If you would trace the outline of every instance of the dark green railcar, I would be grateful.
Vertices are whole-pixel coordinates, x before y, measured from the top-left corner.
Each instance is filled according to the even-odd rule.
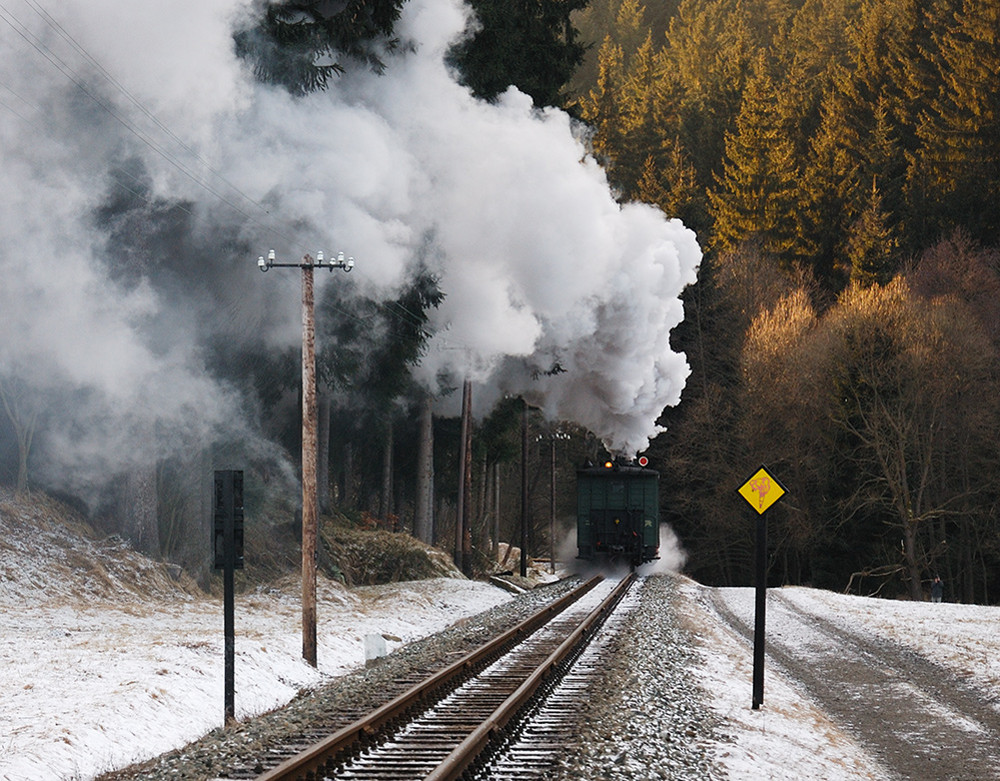
[[[658,493],[659,473],[655,470],[631,462],[610,461],[601,466],[589,466],[577,470],[577,511],[578,558],[593,561],[622,562],[634,567],[658,558],[659,534],[659,500]]]

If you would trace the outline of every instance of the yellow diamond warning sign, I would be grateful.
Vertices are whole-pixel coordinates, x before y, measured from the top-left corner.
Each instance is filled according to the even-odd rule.
[[[763,465],[759,470],[752,475],[737,491],[759,514],[762,514],[786,493],[785,489],[776,478],[769,473]]]

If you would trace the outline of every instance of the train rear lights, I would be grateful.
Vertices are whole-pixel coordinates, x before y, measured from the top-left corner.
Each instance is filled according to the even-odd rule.
[[[604,467],[607,469],[611,469],[613,466],[613,462],[611,461],[608,461],[604,462]]]
[[[620,520],[619,518],[615,518],[614,521],[615,525],[619,525],[620,524]]]
[[[649,459],[645,456],[640,456],[638,459],[638,464],[642,467],[646,467],[649,463]]]

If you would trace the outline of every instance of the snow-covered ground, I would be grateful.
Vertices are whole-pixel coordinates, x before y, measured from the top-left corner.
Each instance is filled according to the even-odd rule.
[[[711,693],[711,708],[725,721],[722,730],[734,738],[731,745],[719,744],[715,754],[732,779],[809,779],[816,780],[881,779],[887,775],[856,741],[835,723],[794,684],[765,664],[765,704],[759,711],[751,709],[753,660],[750,645],[702,605],[709,589],[690,582],[683,589],[694,624],[699,628],[699,643],[705,663],[695,674],[705,690]],[[725,589],[730,600],[745,602],[753,615],[754,589]]]
[[[224,621],[221,597],[210,597],[171,576],[170,568],[141,556],[118,538],[101,538],[60,505],[39,494],[27,502],[14,502],[7,491],[0,490],[0,781],[51,781],[87,779],[182,746],[224,723]],[[237,595],[235,610],[235,716],[242,720],[288,702],[298,691],[364,666],[367,635],[382,635],[388,651],[514,598],[498,587],[457,577],[350,589],[320,577],[318,585],[317,669],[301,660],[301,621],[300,584],[293,578],[278,587]]]
[[[188,594],[166,581],[162,571],[122,546],[87,542],[68,546],[63,532],[35,517],[38,530],[28,542],[16,529],[0,522],[0,780],[18,781],[82,780],[184,744],[221,725],[223,718],[223,624],[221,599]],[[427,581],[351,589],[321,581],[319,593],[319,670],[301,662],[300,611],[296,586],[239,596],[236,611],[236,710],[240,720],[283,704],[302,688],[363,665],[366,634],[390,635],[389,648],[437,631],[461,619],[514,597],[489,584],[444,578]],[[720,599],[744,619],[753,613],[753,589],[710,589],[684,579],[680,608],[699,645],[701,664],[695,673],[724,725],[714,753],[733,779],[880,779],[885,769],[850,736],[848,726],[836,723],[804,694],[802,687],[768,667],[764,708],[751,711],[751,656],[746,639],[737,635],[712,607]],[[938,661],[991,697],[1000,697],[1000,609],[950,604],[920,604],[853,597],[801,588],[773,589],[772,596],[875,637],[888,638]]]
[[[695,674],[711,697],[712,709],[726,721],[723,730],[732,736],[733,744],[719,743],[716,754],[732,779],[821,779],[841,781],[895,777],[855,736],[865,728],[859,723],[838,723],[806,694],[804,685],[768,659],[765,668],[765,692],[763,708],[752,710],[752,656],[750,643],[719,616],[713,605],[721,604],[746,625],[753,627],[755,592],[753,588],[711,589],[689,581],[682,584],[683,608],[696,631],[704,662]],[[874,641],[892,641],[937,663],[993,703],[1000,701],[1000,607],[921,603],[858,597],[799,587],[787,587],[768,591],[766,645],[790,649],[804,667],[823,664],[824,658],[841,652],[833,640],[817,644],[815,633],[782,617],[777,609],[783,601],[806,616],[855,632]],[[911,709],[938,709],[937,718],[950,718],[937,703],[920,703],[915,689],[907,706]],[[981,732],[979,725],[967,724],[963,728]],[[857,704],[857,714],[865,710],[864,702]]]
[[[221,725],[224,719],[223,617],[221,599],[194,599],[164,603],[141,600],[97,604],[9,601],[0,586],[0,777],[6,781],[87,778],[182,745]],[[336,584],[323,583],[319,590],[318,670],[301,661],[300,606],[295,594],[263,593],[238,598],[236,606],[235,705],[240,720],[287,702],[300,689],[365,665],[365,635],[389,634],[388,648],[439,631],[460,619],[512,598],[511,594],[484,583],[442,578],[433,580],[348,590]]]

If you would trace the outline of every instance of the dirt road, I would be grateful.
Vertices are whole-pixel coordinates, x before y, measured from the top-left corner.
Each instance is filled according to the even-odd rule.
[[[1000,779],[1000,713],[984,703],[976,691],[930,660],[888,640],[874,640],[822,615],[807,612],[773,589],[768,594],[766,621],[767,670],[776,670],[789,679],[797,682],[828,715],[901,779],[917,781]],[[751,642],[753,615],[747,616],[745,603],[729,603],[732,593],[721,590],[712,593],[711,604],[718,616]],[[766,672],[764,708],[767,703]]]

